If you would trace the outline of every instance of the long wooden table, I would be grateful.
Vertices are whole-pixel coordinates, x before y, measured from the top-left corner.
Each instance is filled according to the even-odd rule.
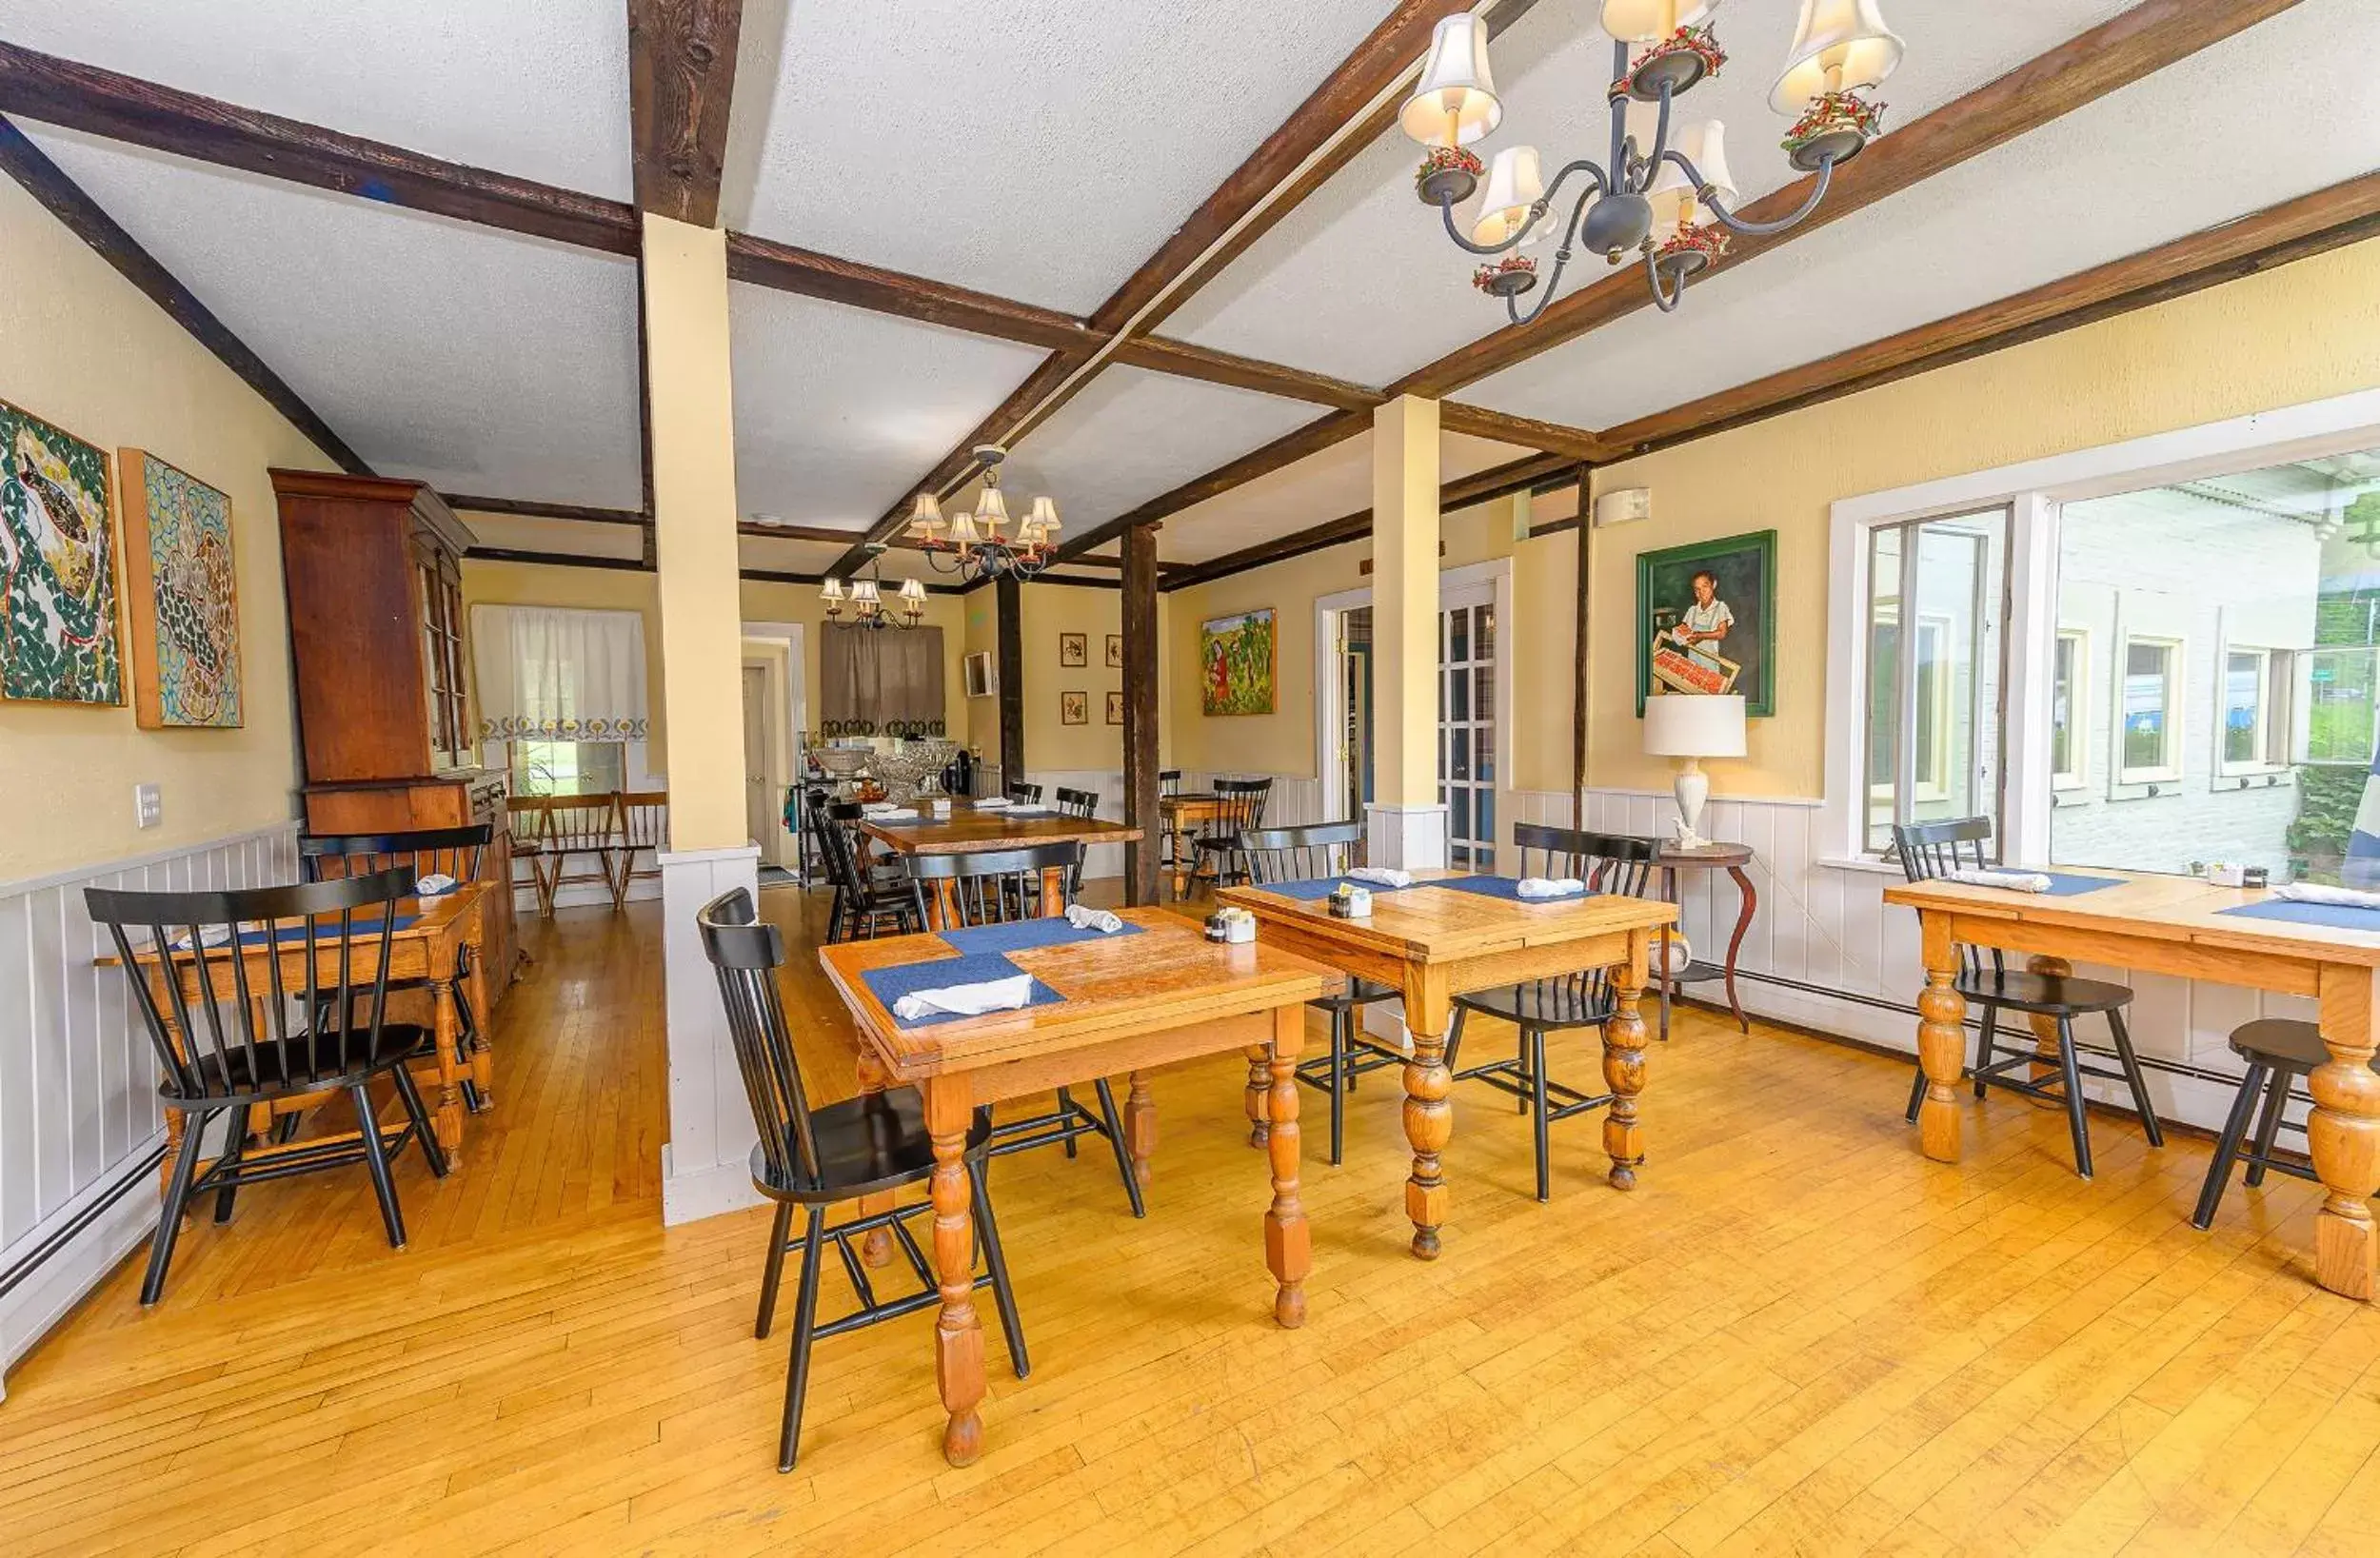
[[[1464,874],[1423,870],[1413,888],[1375,893],[1369,918],[1336,918],[1322,900],[1301,900],[1251,885],[1222,889],[1218,898],[1255,913],[1263,938],[1313,959],[1400,990],[1413,1050],[1403,1071],[1405,1129],[1414,1156],[1405,1194],[1417,1258],[1436,1259],[1449,1201],[1441,1159],[1452,1134],[1451,1075],[1444,1059],[1452,999],[1457,995],[1597,967],[1611,967],[1616,1011],[1602,1032],[1604,1076],[1614,1097],[1602,1124],[1612,1186],[1632,1190],[1642,1153],[1638,1099],[1645,1081],[1644,1024],[1637,1006],[1647,978],[1651,942],[1678,917],[1673,903],[1604,894],[1530,903],[1425,883]]]
[[[2224,914],[2269,897],[2260,890],[2222,889],[2192,878],[2093,871],[2120,878],[2120,885],[2061,897],[1937,881],[1893,885],[1883,899],[1915,909],[1920,919],[1926,985],[1918,999],[1917,1051],[1928,1083],[1919,1119],[1921,1151],[1930,1158],[1954,1163],[1960,1156],[1962,1115],[1956,1092],[1965,1058],[1965,1001],[1954,987],[1960,944],[2030,955],[2037,972],[2066,973],[2070,958],[2317,998],[2321,1035],[2331,1058],[2308,1079],[2315,1105],[2307,1129],[2313,1167],[2328,1193],[2316,1221],[2314,1253],[2315,1280],[2332,1292],[2366,1300],[2374,1296],[2376,1237],[2370,1199],[2380,1187],[2380,1075],[2370,1070],[2380,987],[2380,934]]]
[[[828,977],[852,1011],[870,1073],[920,1088],[936,1161],[930,1186],[934,1215],[934,1259],[942,1301],[935,1340],[937,1377],[948,1418],[942,1449],[950,1465],[968,1466],[982,1452],[981,1404],[985,1392],[982,1326],[973,1303],[973,1238],[963,1146],[974,1108],[1125,1072],[1131,1078],[1124,1131],[1135,1173],[1145,1184],[1156,1135],[1155,1109],[1145,1078],[1154,1067],[1226,1050],[1241,1050],[1266,1070],[1272,1198],[1264,1219],[1266,1257],[1276,1283],[1275,1318],[1285,1329],[1302,1325],[1311,1244],[1299,1195],[1297,1060],[1303,1035],[1303,1008],[1331,982],[1327,972],[1273,947],[1208,943],[1195,924],[1161,910],[1123,911],[1141,931],[1005,955],[1063,997],[1061,1002],[910,1028],[896,1021],[863,978],[866,971],[951,956],[956,950],[938,935],[915,935],[826,947],[820,956]]]
[[[1143,830],[1127,824],[1043,812],[1014,816],[1005,808],[979,809],[962,802],[954,805],[950,818],[938,819],[924,814],[915,820],[887,822],[863,818],[859,825],[863,833],[896,853],[912,856],[977,853],[1078,841],[1086,845],[1138,841]],[[929,924],[935,927],[957,922],[951,884],[942,881],[927,901]],[[1064,873],[1054,870],[1043,872],[1043,914],[1055,916],[1063,913],[1065,901]]]

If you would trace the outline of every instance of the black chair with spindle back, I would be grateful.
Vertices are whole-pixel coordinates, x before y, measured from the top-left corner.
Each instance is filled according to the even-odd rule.
[[[785,1253],[798,1247],[802,1254],[780,1445],[780,1472],[794,1470],[812,1342],[940,1304],[937,1273],[906,1224],[932,1211],[931,1199],[829,1224],[829,1205],[891,1193],[929,1180],[936,1166],[922,1098],[914,1087],[897,1087],[821,1107],[808,1103],[779,990],[785,947],[778,926],[756,922],[751,896],[738,888],[706,903],[697,918],[704,948],[718,979],[739,1069],[759,1135],[748,1160],[752,1182],[776,1207],[755,1323],[756,1338],[769,1336]],[[978,1109],[964,1142],[976,1237],[985,1269],[974,1285],[992,1289],[1016,1376],[1028,1375],[1027,1355],[983,1173],[991,1128],[988,1110]],[[920,1281],[920,1292],[879,1298],[853,1238],[887,1229]],[[816,1317],[826,1241],[832,1240],[860,1303],[857,1311],[822,1325]],[[790,1225],[796,1207],[805,1210],[805,1225],[797,1246]]]
[[[1058,873],[1063,881],[1062,902],[1071,907],[1084,849],[1080,842],[1070,841],[1016,849],[907,857],[906,865],[916,885],[918,915],[927,917],[929,898],[937,908],[923,922],[947,930],[1043,919],[1044,886],[1049,873]],[[1056,1088],[1056,1108],[1045,1114],[998,1124],[990,1153],[997,1156],[1061,1143],[1069,1159],[1078,1155],[1076,1138],[1088,1134],[1102,1135],[1110,1144],[1135,1217],[1146,1214],[1141,1191],[1133,1170],[1109,1081],[1103,1077],[1094,1081],[1100,1109],[1095,1113],[1076,1100],[1069,1087]]]
[[[1254,779],[1217,779],[1213,787],[1218,799],[1215,812],[1193,843],[1199,862],[1195,872],[1220,886],[1248,879],[1240,851],[1240,835],[1261,826],[1273,780],[1265,778]]]
[[[1038,805],[1041,803],[1043,789],[1041,785],[1019,780],[1004,783],[1003,795],[1013,803],[1021,805]]]
[[[1160,770],[1160,797],[1173,797],[1180,794],[1183,771],[1179,769]]]
[[[1053,792],[1059,815],[1079,819],[1088,819],[1096,817],[1099,801],[1097,793],[1060,786]]]
[[[863,934],[871,940],[888,922],[894,935],[923,928],[924,920],[915,911],[914,891],[904,876],[879,875],[865,864],[863,837],[857,830],[863,810],[858,802],[831,802],[810,811],[836,894],[827,935],[829,942],[859,938]]]
[[[1300,1061],[1295,1072],[1298,1079],[1325,1093],[1330,1100],[1330,1162],[1335,1166],[1342,1161],[1344,1095],[1356,1090],[1356,1079],[1363,1073],[1406,1063],[1404,1053],[1376,1042],[1361,1031],[1360,1009],[1400,996],[1398,989],[1348,976],[1342,992],[1307,1003],[1329,1016],[1330,1041],[1327,1055]],[[1254,886],[1340,876],[1359,863],[1364,827],[1358,821],[1245,832],[1240,837]]]
[[[2091,1179],[2092,1163],[2083,1075],[2126,1083],[2151,1146],[2162,1146],[2162,1133],[2122,1014],[2134,993],[2122,984],[2064,975],[2009,971],[2001,951],[1961,944],[1954,988],[1981,1013],[1974,1061],[1967,1072],[1978,1100],[1995,1086],[2065,1108],[2077,1173]],[[1893,831],[1896,853],[1908,881],[1933,880],[1961,870],[1987,870],[1993,835],[1991,818],[1974,817],[1930,823],[1895,825]],[[2029,1071],[2048,1058],[2033,1045],[2011,1045],[2005,1058],[1999,1053],[1997,1019],[2002,1009],[2054,1018],[2057,1035],[2058,1084],[2032,1080]],[[2082,1065],[2073,1035],[2073,1017],[2102,1012],[2108,1020],[2120,1071]],[[1928,1082],[1921,1064],[1914,1083],[1905,1117],[1913,1124],[1917,1120]]]
[[[1445,1061],[1457,1079],[1480,1080],[1515,1097],[1518,1110],[1533,1114],[1537,1199],[1550,1200],[1551,1171],[1549,1127],[1552,1122],[1609,1106],[1614,1095],[1586,1093],[1549,1077],[1545,1037],[1550,1032],[1604,1027],[1616,1009],[1609,969],[1594,968],[1457,997]],[[1513,829],[1520,878],[1579,878],[1590,893],[1645,897],[1660,840],[1517,822]],[[1519,1033],[1515,1057],[1463,1070],[1457,1067],[1466,1018],[1473,1012],[1516,1023]]]
[[[284,887],[180,893],[86,888],[90,920],[107,928],[131,985],[133,1005],[157,1055],[160,1101],[184,1120],[141,1292],[145,1307],[160,1299],[185,1213],[194,1195],[216,1194],[215,1222],[228,1222],[242,1184],[361,1163],[367,1165],[390,1246],[403,1249],[407,1238],[389,1163],[414,1138],[435,1175],[449,1170],[407,1064],[434,1042],[426,1029],[386,1021],[389,957],[398,901],[415,889],[410,867]],[[289,1096],[333,1091],[347,1092],[357,1113],[358,1135],[264,1148],[249,1147],[251,1111]],[[383,1136],[368,1085],[386,1074],[407,1117],[393,1138]],[[198,1173],[201,1144],[211,1120],[229,1114],[222,1155]],[[286,948],[250,971],[248,948]],[[284,961],[303,963],[293,983]]]
[[[1170,826],[1161,828],[1159,842],[1160,870],[1171,872],[1176,863],[1175,829]],[[1160,799],[1179,797],[1181,793],[1183,771],[1179,769],[1160,770],[1159,779]]]
[[[2283,1118],[2291,1097],[2291,1083],[2328,1063],[2330,1058],[2316,1023],[2293,1018],[2259,1018],[2239,1026],[2229,1035],[2228,1045],[2247,1065],[2210,1166],[2192,1218],[2192,1225],[2203,1232],[2211,1225],[2236,1162],[2245,1157],[2250,1166],[2244,1181],[2250,1189],[2260,1187],[2269,1169],[2298,1178],[2320,1182],[2310,1164],[2275,1155],[2277,1136],[2283,1127],[2303,1134],[2305,1126]],[[2246,1142],[2251,1114],[2255,1116],[2253,1143]],[[2370,1068],[2380,1073],[2380,1057],[2375,1057]],[[2259,1095],[2264,1099],[2260,1115],[2255,1114]]]

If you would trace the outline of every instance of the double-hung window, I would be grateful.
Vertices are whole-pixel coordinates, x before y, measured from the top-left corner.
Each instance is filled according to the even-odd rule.
[[[2176,639],[2129,638],[2124,643],[2120,687],[2117,782],[2128,785],[2174,781],[2180,778],[2179,730],[2182,724],[2183,643]]]
[[[2060,630],[2056,636],[2053,652],[2051,703],[2050,758],[2053,790],[2081,789],[2088,783],[2089,680],[2090,659],[2089,633],[2078,630]]]
[[[2233,646],[2225,651],[2218,772],[2229,777],[2269,772],[2291,762],[2296,656],[2288,649]]]
[[[1864,837],[1869,851],[1889,852],[1894,825],[1981,815],[1996,818],[2000,805],[2005,630],[2008,609],[2008,510],[1996,509],[1876,527],[1868,532],[1864,739]]]

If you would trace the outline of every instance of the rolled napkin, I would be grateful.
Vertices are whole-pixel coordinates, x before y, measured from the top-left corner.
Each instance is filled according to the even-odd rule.
[[[434,873],[419,878],[416,884],[416,897],[423,899],[438,897],[453,891],[458,884],[455,878],[443,873]]]
[[[973,804],[975,810],[1002,810],[1010,808],[1013,803],[1007,797],[988,797],[976,799]]]
[[[1120,917],[1109,911],[1079,905],[1069,905],[1065,913],[1068,923],[1078,929],[1095,929],[1104,934],[1115,934],[1124,927]]]
[[[1010,977],[931,990],[917,991],[897,999],[893,1014],[899,1021],[912,1022],[937,1015],[970,1016],[1025,1007],[1031,999],[1032,976],[1024,973]]]
[[[866,819],[880,822],[917,819],[921,815],[917,809],[897,807],[866,814]]]
[[[2380,909],[2380,893],[2357,890],[2313,883],[2290,883],[2273,889],[2272,896],[2281,899],[2343,907]]]
[[[1963,868],[1946,873],[1943,879],[1963,884],[2038,894],[2050,891],[2053,882],[2046,873],[1973,868]]]
[[[1577,878],[1548,878],[1532,877],[1520,879],[1515,888],[1518,897],[1525,899],[1542,899],[1582,895],[1586,889],[1585,881]]]
[[[1413,885],[1414,878],[1407,872],[1387,868],[1366,867],[1352,868],[1343,874],[1350,879],[1375,885],[1396,888],[1407,888]]]
[[[227,926],[208,926],[202,931],[204,947],[210,949],[228,946],[232,939],[232,929]],[[185,951],[192,950],[192,940],[189,933],[186,932],[172,939],[170,945],[174,950]]]

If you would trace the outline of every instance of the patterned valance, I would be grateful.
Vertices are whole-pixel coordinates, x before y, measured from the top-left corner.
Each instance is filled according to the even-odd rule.
[[[648,728],[643,619],[639,613],[529,606],[478,605],[471,612],[482,740],[630,741],[645,740]]]

